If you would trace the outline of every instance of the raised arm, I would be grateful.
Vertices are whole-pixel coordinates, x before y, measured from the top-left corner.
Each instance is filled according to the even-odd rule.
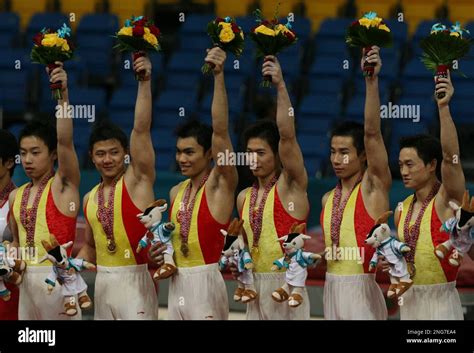
[[[152,68],[150,60],[147,56],[138,58],[134,62],[134,70],[138,72],[143,70],[146,72],[144,81],[139,81],[135,109],[134,124],[130,139],[130,144],[131,166],[136,182],[145,179],[152,183],[155,181],[155,155],[151,137],[152,107],[151,78],[151,72]]]
[[[270,75],[272,78],[272,82],[277,90],[277,124],[280,136],[279,149],[279,155],[283,168],[283,173],[289,183],[296,183],[301,189],[306,189],[308,181],[307,173],[304,166],[304,162],[302,153],[296,138],[294,109],[291,104],[287,89],[283,77],[282,70],[277,58],[274,56],[266,56],[267,61],[264,62],[262,69],[263,76]]]
[[[55,62],[60,67],[54,68],[50,74],[50,81],[53,82],[61,81],[62,85],[62,99],[58,100],[58,105],[56,108],[56,125],[58,142],[57,146],[58,166],[57,172],[63,185],[71,184],[77,188],[79,188],[80,180],[80,173],[79,164],[73,141],[73,120],[74,116],[69,116],[68,112],[69,102],[67,82],[67,74],[61,62]],[[48,67],[46,69],[47,73],[49,73]]]
[[[441,165],[442,186],[440,190],[440,194],[447,207],[450,200],[455,200],[461,203],[465,187],[465,178],[460,159],[460,151],[457,133],[449,108],[449,103],[454,93],[454,89],[451,80],[450,73],[448,70],[448,78],[438,78],[438,82],[436,85],[436,93],[445,92],[445,97],[437,100],[440,123],[440,135],[443,157]]]
[[[220,165],[218,156],[226,151],[232,152],[233,148],[229,133],[229,128],[228,103],[224,77],[224,65],[226,58],[226,52],[216,46],[208,51],[205,61],[215,65],[213,70],[214,80],[214,90],[211,110],[213,134],[212,137],[212,152],[214,161],[216,161],[216,166],[215,170],[219,176],[223,176],[226,181],[231,185],[235,186],[237,183],[237,172],[235,166],[225,165]]]
[[[379,54],[380,49],[375,45],[368,53],[367,63],[375,63],[374,73],[372,77],[366,77],[366,96],[364,114],[364,142],[367,159],[367,175],[370,186],[385,191],[389,190],[392,182],[391,175],[388,163],[388,157],[381,131],[380,107],[380,103],[378,81],[378,77],[382,64]],[[363,57],[361,65],[363,65],[365,59]]]

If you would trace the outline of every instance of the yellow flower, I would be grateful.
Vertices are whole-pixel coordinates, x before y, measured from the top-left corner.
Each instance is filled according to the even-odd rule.
[[[240,33],[242,39],[244,39],[244,34],[242,30]]]
[[[255,33],[260,33],[269,36],[274,36],[276,35],[275,31],[269,28],[264,25],[260,25],[255,29]]]
[[[156,47],[157,47],[158,43],[156,36],[150,33],[145,33],[143,37],[148,43]]]
[[[67,41],[68,40],[63,39],[62,45],[61,47],[62,51],[69,51],[70,49],[69,45]]]
[[[150,29],[148,27],[144,27],[144,32],[145,34],[149,34],[150,33]]]
[[[358,20],[359,24],[368,28],[369,28],[372,22],[373,21],[367,18],[362,18]]]
[[[219,35],[220,42],[227,43],[231,41],[235,38],[235,34],[233,32],[231,27],[230,26],[228,27],[223,27],[220,32]]]
[[[451,32],[450,35],[451,36],[459,37],[460,35],[460,33],[458,32]]]
[[[377,17],[375,17],[375,18],[371,20],[371,26],[377,26],[381,23],[382,19],[383,18]]]
[[[45,34],[43,39],[42,40],[41,44],[44,46],[52,47],[57,45],[59,37],[58,37],[57,33],[47,33],[49,34]]]
[[[285,33],[289,31],[287,27],[281,24],[279,24],[275,26],[275,32],[277,36],[280,32],[281,32]]]
[[[383,24],[378,27],[378,28],[385,31],[390,32],[390,29],[384,24]]]
[[[219,25],[220,26],[224,28],[231,28],[231,23],[224,22],[220,22]]]
[[[122,27],[118,33],[118,35],[122,35],[131,36],[133,35],[133,31],[132,27]]]

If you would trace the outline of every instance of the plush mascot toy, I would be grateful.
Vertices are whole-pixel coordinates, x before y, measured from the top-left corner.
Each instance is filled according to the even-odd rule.
[[[372,271],[376,268],[379,256],[383,256],[389,264],[389,275],[391,283],[387,295],[388,299],[402,296],[413,284],[408,271],[407,263],[403,254],[411,250],[406,244],[399,241],[391,235],[391,230],[387,223],[388,219],[393,212],[388,210],[376,220],[375,224],[367,236],[365,242],[375,248],[376,250],[369,264],[369,271]]]
[[[472,197],[469,203],[469,192],[466,190],[464,194],[462,205],[460,206],[451,201],[449,203],[450,207],[454,210],[455,216],[447,220],[442,226],[440,230],[450,233],[450,239],[438,245],[435,250],[435,253],[441,260],[450,253],[453,247],[455,250],[450,255],[448,260],[451,265],[456,267],[460,265],[464,256],[470,249],[472,245],[474,236],[474,197]]]
[[[136,252],[138,252],[147,247],[149,243],[154,244],[158,242],[166,246],[166,250],[164,252],[164,263],[154,274],[153,278],[158,280],[165,279],[173,275],[177,270],[173,257],[174,251],[171,240],[171,232],[175,229],[175,225],[171,222],[163,223],[162,220],[163,216],[162,215],[167,209],[167,204],[165,200],[159,199],[147,207],[145,211],[137,215],[140,221],[148,230],[147,232],[139,242]]]
[[[239,275],[237,279],[238,283],[238,287],[234,293],[234,300],[238,302],[247,303],[257,299],[257,293],[254,286],[253,271],[253,262],[246,246],[242,235],[243,227],[242,227],[244,220],[233,219],[229,226],[227,231],[222,229],[220,230],[225,238],[225,244],[219,262],[219,267],[222,272],[228,265],[236,265]]]
[[[9,243],[5,241],[4,243],[0,243],[0,298],[4,301],[9,301],[11,298],[11,293],[6,287],[4,283],[7,282],[11,283],[15,285],[19,285],[22,281],[23,274],[26,268],[26,262],[22,260],[18,260],[8,257],[7,247],[6,247]]]
[[[281,287],[275,290],[272,294],[272,298],[276,301],[280,303],[288,300],[288,305],[294,308],[300,306],[303,302],[303,293],[307,276],[307,266],[313,264],[322,257],[318,254],[303,251],[304,241],[312,238],[302,233],[307,224],[295,224],[292,225],[289,234],[278,239],[278,241],[283,241],[283,245],[285,256],[274,261],[271,270],[275,271],[282,268],[286,268],[285,284]]]
[[[77,309],[75,296],[77,295],[80,308],[85,310],[92,308],[92,302],[87,293],[87,285],[79,273],[84,269],[95,270],[97,266],[82,259],[78,259],[67,256],[67,249],[73,245],[72,241],[59,245],[55,237],[51,235],[50,242],[42,240],[43,246],[47,252],[46,256],[40,260],[40,263],[49,260],[53,265],[52,270],[46,280],[49,295],[55,287],[57,281],[61,286],[61,292],[64,297],[65,314],[69,316],[75,316],[77,313]]]

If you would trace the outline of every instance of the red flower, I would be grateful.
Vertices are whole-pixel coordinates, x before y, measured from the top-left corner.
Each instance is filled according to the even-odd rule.
[[[45,36],[41,33],[37,33],[33,38],[34,45],[35,44],[39,46],[41,45],[42,40],[44,37]]]
[[[133,22],[134,26],[141,26],[141,27],[145,26],[146,22],[147,24],[147,20],[144,16],[143,18],[139,20],[134,22],[134,24]]]
[[[157,38],[160,34],[160,31],[155,25],[151,25],[149,28],[151,33],[155,35]]]
[[[236,23],[232,23],[231,27],[234,33],[239,33],[240,31],[240,30],[237,24]]]
[[[351,24],[351,26],[355,26],[359,25],[359,21],[357,19],[355,22],[354,20]]]
[[[270,23],[268,20],[264,20],[264,22],[263,20],[261,24],[265,25],[265,26],[269,27]]]
[[[224,19],[219,17],[217,19],[216,17],[215,23],[217,24],[221,22],[224,22]]]
[[[139,26],[137,25],[133,27],[133,36],[140,37],[142,37],[144,34],[144,28],[143,26]]]

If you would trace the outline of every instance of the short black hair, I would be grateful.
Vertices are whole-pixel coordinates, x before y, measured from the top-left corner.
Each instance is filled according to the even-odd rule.
[[[14,135],[9,131],[4,129],[0,129],[0,157],[3,165],[9,160],[13,160],[14,163],[12,168],[10,170],[10,176],[12,176],[16,165],[15,159],[19,152],[19,149],[17,141]]]
[[[439,139],[427,134],[418,134],[418,135],[402,137],[400,140],[400,150],[403,148],[414,148],[417,152],[418,156],[422,159],[425,165],[435,160],[437,161],[436,171],[436,175],[440,180],[441,176],[441,164],[443,157],[441,144]]]
[[[357,155],[359,155],[365,151],[364,140],[364,128],[363,124],[353,121],[343,121],[334,127],[331,133],[330,138],[330,142],[334,136],[352,137],[354,146],[357,151]]]
[[[244,148],[247,148],[248,141],[252,138],[259,138],[265,140],[270,146],[274,154],[278,156],[278,147],[280,139],[280,134],[276,122],[272,120],[263,119],[247,127],[244,132],[243,135]]]
[[[26,125],[21,131],[18,140],[20,144],[22,139],[27,137],[34,136],[41,139],[46,145],[50,153],[57,149],[57,135],[56,126],[52,123],[46,120],[34,120],[26,124]]]
[[[89,140],[89,151],[92,152],[94,144],[98,142],[107,140],[111,139],[115,139],[119,141],[124,150],[128,150],[129,145],[127,136],[122,129],[113,123],[109,120],[105,120],[96,123],[93,125],[91,134]]]
[[[207,152],[211,148],[212,144],[212,137],[213,131],[212,127],[195,119],[191,119],[186,121],[177,127],[175,131],[176,138],[183,138],[194,137],[199,145],[203,147],[204,151]]]

